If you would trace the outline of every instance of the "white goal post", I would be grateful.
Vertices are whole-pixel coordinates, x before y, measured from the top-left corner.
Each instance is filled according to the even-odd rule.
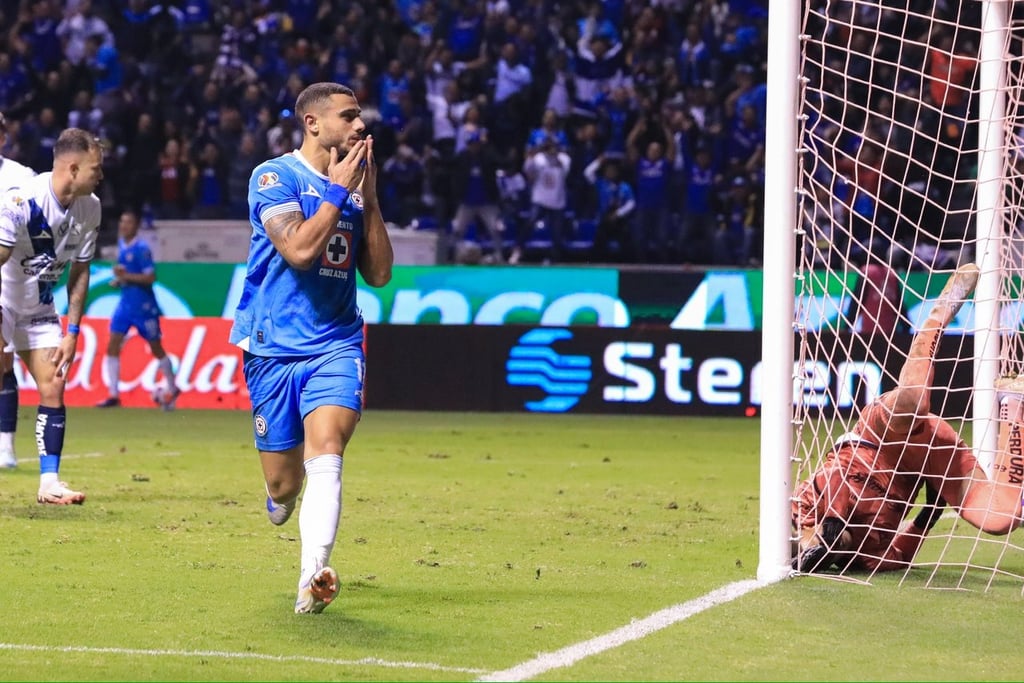
[[[769,3],[762,343],[763,394],[760,441],[760,511],[758,580],[768,583],[790,576],[793,532],[790,513],[795,484],[809,475],[870,399],[893,387],[911,337],[950,274],[966,260],[978,264],[981,276],[973,297],[948,330],[940,351],[932,411],[953,422],[985,468],[991,468],[998,437],[997,378],[1024,373],[1024,303],[1024,49],[1024,6],[1015,9],[1011,0],[950,0],[946,3],[872,0],[793,0]],[[924,544],[911,576],[928,586],[983,589],[1008,578],[1024,584],[1024,554],[1014,534],[997,538],[983,534],[948,512]],[[866,320],[865,301],[887,296],[875,275],[893,271],[899,283],[898,318],[890,327]],[[987,577],[975,582],[965,578],[978,570]]]

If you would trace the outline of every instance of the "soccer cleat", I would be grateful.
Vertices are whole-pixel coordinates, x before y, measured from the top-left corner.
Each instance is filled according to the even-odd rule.
[[[164,411],[174,411],[177,398],[181,395],[181,390],[175,386],[171,390],[170,392],[161,392],[161,395],[159,403]]]
[[[39,489],[37,496],[37,502],[41,504],[60,505],[83,504],[85,499],[85,493],[70,490],[66,483],[61,481],[52,485],[47,489]]]
[[[277,504],[268,496],[266,499],[266,507],[269,519],[273,525],[279,526],[282,525],[289,519],[295,508],[297,499],[289,502],[290,503]]]
[[[96,407],[103,408],[120,407],[121,405],[120,399],[117,397],[108,397],[108,398],[96,404]]]
[[[17,466],[17,459],[13,451],[8,450],[0,451],[0,468],[12,469]]]
[[[335,599],[340,590],[340,582],[337,573],[330,567],[324,567],[314,574],[308,584],[301,581],[295,605],[295,613],[320,613]]]

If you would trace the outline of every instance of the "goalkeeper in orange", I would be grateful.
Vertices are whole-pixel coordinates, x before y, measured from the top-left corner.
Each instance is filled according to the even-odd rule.
[[[972,451],[949,423],[929,411],[934,357],[942,333],[974,289],[978,278],[978,266],[970,264],[960,267],[951,278],[914,339],[895,389],[885,393],[864,409],[854,429],[839,438],[819,469],[797,486],[792,503],[792,520],[798,536],[792,568],[804,572],[826,571],[834,566],[872,572],[907,568],[947,504],[966,521],[989,534],[1008,534],[1021,524],[1022,474],[1020,401],[1014,402],[1011,416],[1001,404],[1001,425],[994,480],[989,478]],[[904,519],[924,487],[926,503],[914,519]]]

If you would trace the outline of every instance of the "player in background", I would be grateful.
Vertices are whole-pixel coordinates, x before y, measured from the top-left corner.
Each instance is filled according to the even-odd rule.
[[[14,360],[13,351],[0,348],[0,367],[6,368],[0,379],[0,468],[14,468],[18,464],[15,449],[15,437],[19,404],[17,379],[14,370]],[[2,152],[7,140],[7,124],[4,115],[0,111],[0,192],[5,192],[10,189],[18,187],[36,175],[34,170],[13,160],[2,157]]]
[[[58,476],[64,441],[66,417],[64,394],[67,373],[75,357],[81,321],[89,285],[89,267],[94,256],[101,217],[101,203],[93,193],[102,178],[103,151],[98,140],[86,130],[70,128],[62,132],[54,144],[52,169],[3,194],[0,208],[0,347],[12,346],[27,367],[39,390],[35,436],[40,458],[40,482],[37,499],[40,504],[82,504],[86,495],[70,489]],[[54,306],[54,288],[67,270],[67,335],[62,333],[61,321]]]
[[[949,423],[929,411],[934,371],[934,357],[940,336],[977,285],[978,267],[967,263],[952,276],[915,337],[894,390],[886,392],[865,408],[853,430],[840,437],[818,471],[797,486],[792,505],[793,524],[799,536],[793,568],[804,572],[825,571],[834,565],[873,572],[907,568],[947,503],[965,520],[984,532],[996,535],[1007,534],[1020,526],[1022,489],[1020,462],[1020,431],[1024,418],[1019,400],[1012,415],[1004,411],[994,479],[989,478],[968,446]],[[924,486],[927,503],[913,520],[903,520]],[[1009,435],[1016,434],[1015,446]]]
[[[366,128],[353,90],[335,83],[314,83],[300,93],[295,104],[295,115],[304,132],[301,148],[258,165],[248,185],[252,231],[246,277],[229,340],[244,349],[244,374],[252,404],[253,426],[267,493],[266,505],[271,523],[283,525],[291,515],[305,481],[299,521],[301,567],[295,613],[319,613],[339,594],[339,578],[329,562],[337,533],[342,504],[342,467],[344,453],[361,416],[364,375],[363,321],[356,304],[356,269],[369,286],[387,285],[392,275],[393,251],[380,210],[372,136],[363,139]]]
[[[120,356],[126,335],[133,326],[148,344],[152,354],[157,360],[165,385],[153,394],[165,410],[172,410],[180,391],[176,385],[176,376],[172,361],[162,346],[160,320],[161,313],[153,289],[156,278],[155,266],[150,246],[139,236],[140,216],[133,210],[125,210],[119,218],[118,262],[113,269],[115,278],[109,284],[121,288],[121,296],[110,322],[110,335],[104,360],[104,375],[108,388],[108,398],[96,405],[105,408],[119,406]]]

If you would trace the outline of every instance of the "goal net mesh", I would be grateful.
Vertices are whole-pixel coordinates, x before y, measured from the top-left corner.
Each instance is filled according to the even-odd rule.
[[[983,110],[979,55],[984,4],[981,0],[908,0],[898,3],[879,0],[803,0],[799,84],[798,227],[794,441],[795,482],[806,480],[819,468],[839,436],[852,430],[865,406],[895,385],[913,337],[954,269],[978,258],[979,126],[993,116]],[[998,295],[999,376],[1023,372],[1021,271],[1024,260],[1021,208],[1024,204],[1024,3],[1004,4],[1008,28],[1002,48],[1004,111],[999,118],[1002,192],[993,215],[1003,239],[997,241],[1001,274]],[[948,508],[907,568],[884,573],[885,579],[943,588],[986,590],[996,585],[1024,586],[1023,531],[1001,536],[983,533]],[[930,410],[948,420],[967,444],[974,444],[977,430],[997,430],[999,423],[973,424],[971,404],[974,397],[974,314],[980,300],[974,297],[958,311],[938,347]],[[883,573],[834,567],[826,575],[855,581],[876,582]],[[917,500],[905,513],[912,520],[922,501]]]

